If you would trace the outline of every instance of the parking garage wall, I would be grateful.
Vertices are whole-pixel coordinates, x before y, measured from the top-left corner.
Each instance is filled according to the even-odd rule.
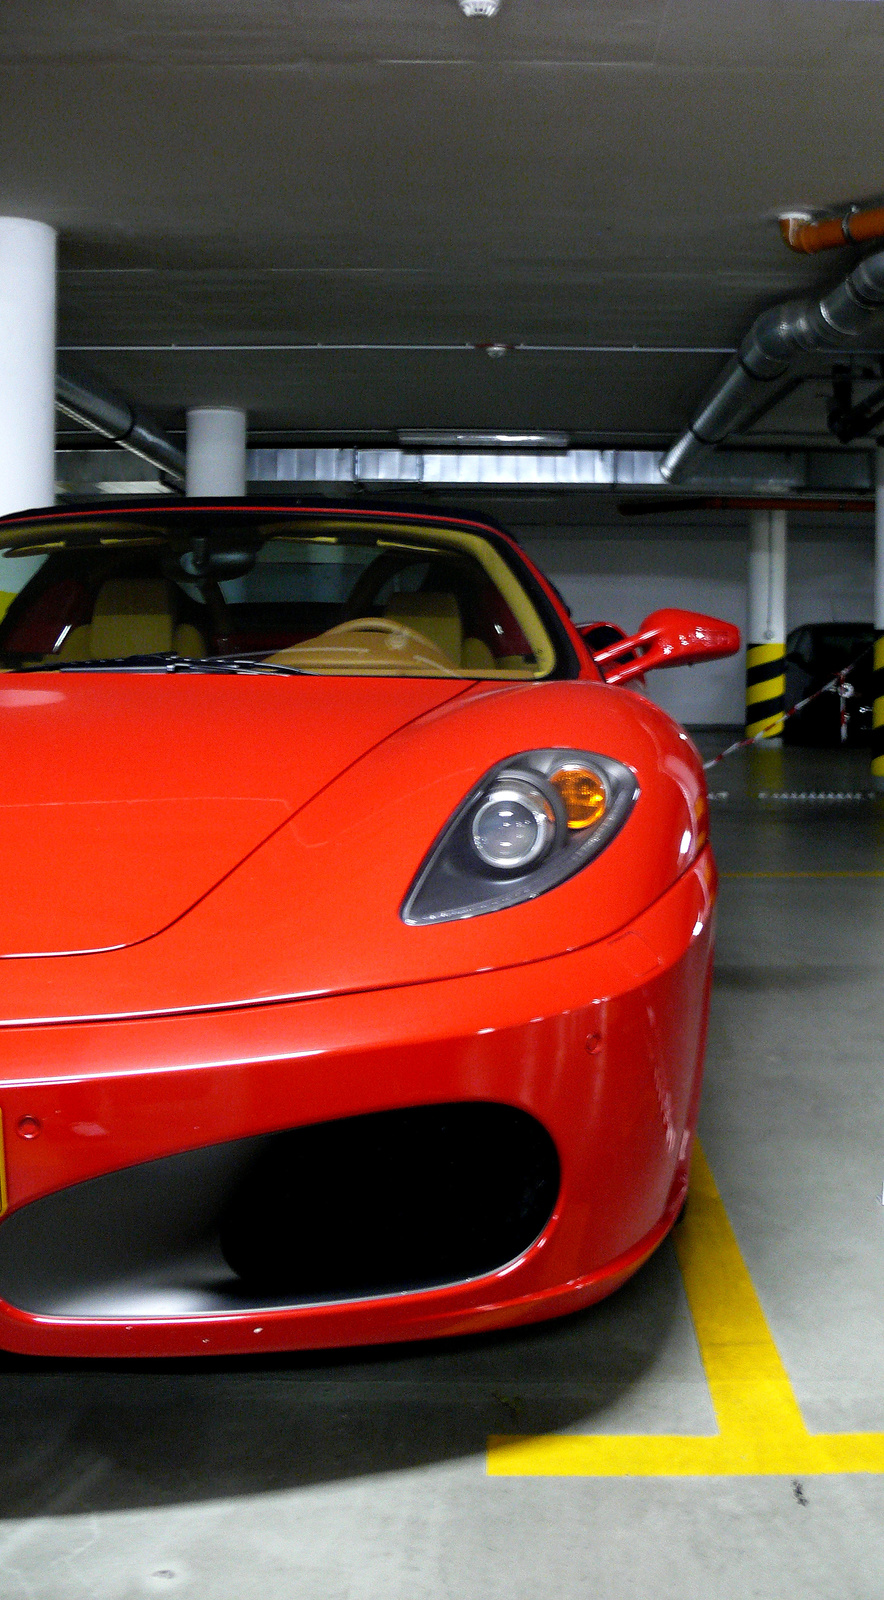
[[[575,535],[574,527],[538,530],[537,526],[514,529],[524,548],[559,587],[576,621],[607,620],[634,631],[647,614],[663,606],[679,606],[721,616],[745,631],[747,550],[745,530],[708,533],[692,528],[630,532],[624,537],[612,537],[610,527]],[[789,544],[787,623],[789,629],[807,621],[871,621],[873,606],[873,534],[793,530]],[[647,684],[654,700],[683,722],[696,725],[743,723],[745,699],[745,655],[698,667],[652,673]]]

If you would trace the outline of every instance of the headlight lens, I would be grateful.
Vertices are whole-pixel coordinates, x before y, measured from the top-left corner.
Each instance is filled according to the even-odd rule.
[[[523,869],[546,854],[555,839],[557,818],[550,799],[535,785],[515,778],[495,786],[475,811],[471,824],[472,844],[480,860],[494,869],[513,871]]]
[[[612,758],[584,751],[553,749],[524,752],[496,765],[464,799],[425,860],[403,904],[401,914],[407,924],[424,924],[485,914],[539,896],[578,872],[608,844],[628,818],[639,792],[634,771]]]

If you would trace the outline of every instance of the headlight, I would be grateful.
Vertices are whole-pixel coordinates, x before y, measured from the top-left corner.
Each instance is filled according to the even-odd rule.
[[[470,831],[472,845],[479,858],[487,867],[508,871],[522,870],[545,855],[555,839],[557,818],[551,800],[537,784],[512,778],[498,781],[473,814]]]
[[[485,914],[537,897],[578,872],[608,844],[625,822],[640,791],[632,769],[606,756],[567,748],[524,752],[496,765],[464,799],[429,853],[403,903],[401,914],[407,924],[425,924]]]

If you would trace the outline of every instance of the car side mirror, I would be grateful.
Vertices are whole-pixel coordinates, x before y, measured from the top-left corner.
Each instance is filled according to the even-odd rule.
[[[635,635],[607,645],[593,654],[608,683],[616,685],[626,683],[648,671],[662,668],[689,665],[721,658],[735,653],[740,647],[740,630],[730,622],[700,613],[674,608],[665,608],[648,615]],[[628,653],[631,659],[623,660]]]

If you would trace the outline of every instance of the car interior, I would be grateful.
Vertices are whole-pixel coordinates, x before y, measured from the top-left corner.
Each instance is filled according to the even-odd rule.
[[[471,551],[376,540],[338,541],[325,535],[315,538],[279,536],[232,545],[200,538],[184,545],[165,539],[115,539],[84,550],[67,545],[43,552],[44,562],[10,607],[0,627],[0,653],[7,665],[66,666],[161,654],[193,660],[235,654],[263,656],[274,665],[321,671],[442,672],[451,674],[541,676],[555,660],[552,646],[527,597],[510,575],[507,595]],[[34,553],[33,546],[6,555]]]

